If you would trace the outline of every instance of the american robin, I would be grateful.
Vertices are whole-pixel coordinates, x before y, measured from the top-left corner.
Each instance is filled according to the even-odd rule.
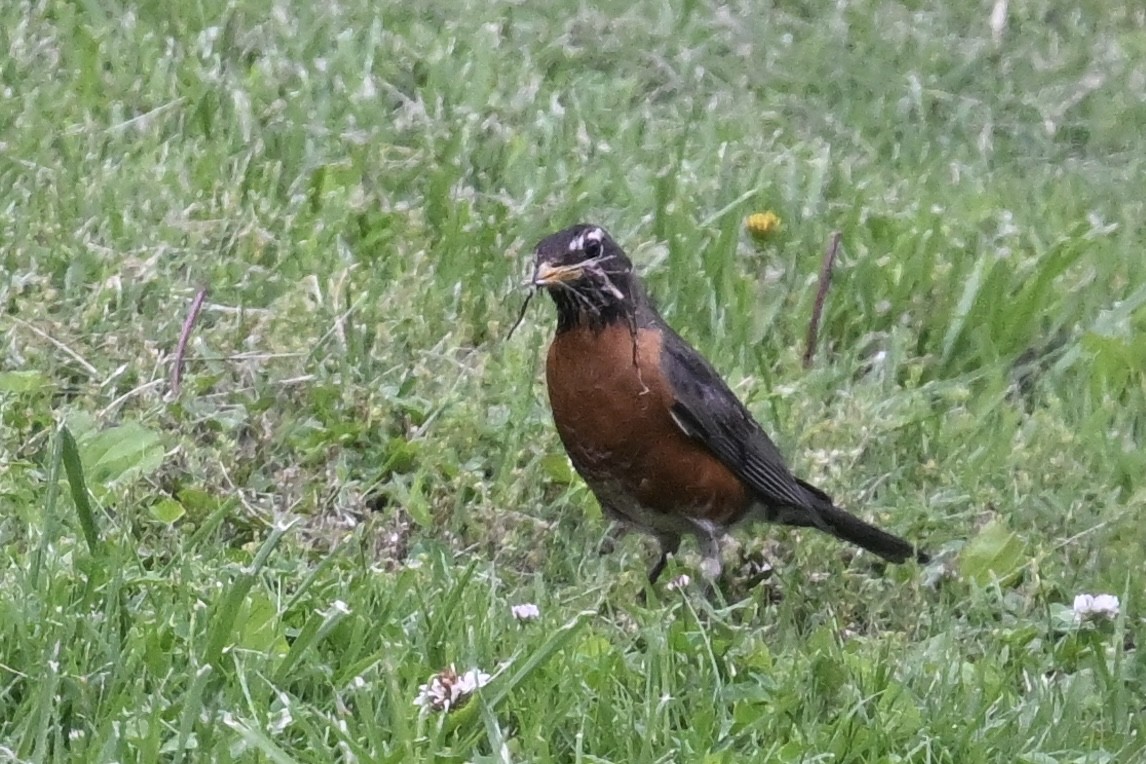
[[[655,536],[662,552],[647,577],[654,584],[686,534],[696,537],[703,557],[702,572],[711,582],[720,575],[719,540],[733,526],[750,520],[818,529],[896,563],[929,558],[911,544],[860,519],[835,505],[830,495],[792,474],[776,446],[707,360],[667,324],[650,301],[626,254],[602,227],[582,223],[545,237],[536,245],[532,285],[546,290],[557,306],[557,329],[546,359],[547,387],[557,430],[573,464],[609,516]]]

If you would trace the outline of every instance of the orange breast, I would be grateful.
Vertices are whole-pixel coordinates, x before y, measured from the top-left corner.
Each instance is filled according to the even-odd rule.
[[[597,332],[579,327],[562,332],[552,341],[547,360],[548,391],[557,429],[575,467],[604,504],[618,489],[648,512],[705,520],[724,526],[736,521],[749,505],[749,492],[735,475],[700,444],[687,436],[674,424],[670,412],[674,398],[660,369],[661,334],[642,328],[636,338],[636,365],[632,332],[626,325],[616,324]]]

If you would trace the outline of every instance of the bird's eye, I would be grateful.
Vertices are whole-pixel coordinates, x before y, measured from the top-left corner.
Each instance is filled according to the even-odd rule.
[[[599,257],[603,254],[603,247],[601,241],[597,239],[586,238],[583,245],[582,250],[586,259],[595,259]]]

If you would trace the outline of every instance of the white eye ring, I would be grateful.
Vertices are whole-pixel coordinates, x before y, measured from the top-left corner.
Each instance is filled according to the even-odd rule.
[[[603,230],[595,227],[584,232],[573,238],[568,245],[568,251],[573,252],[583,251],[590,242],[598,244],[603,241],[605,234]]]
[[[595,260],[603,255],[603,247],[602,242],[604,237],[604,233],[600,228],[595,228],[585,233],[583,236],[582,250],[585,257]]]

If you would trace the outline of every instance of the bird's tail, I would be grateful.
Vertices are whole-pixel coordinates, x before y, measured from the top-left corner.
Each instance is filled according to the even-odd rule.
[[[861,547],[891,562],[902,563],[912,558],[921,563],[929,562],[930,556],[919,550],[911,543],[862,520],[854,515],[834,505],[830,497],[819,489],[800,480],[800,484],[817,499],[814,512],[807,512],[806,522],[799,521],[791,523],[816,527],[840,539]]]
[[[927,563],[931,558],[907,541],[866,522],[842,509],[834,506],[818,508],[818,512],[832,535],[861,547],[891,562],[902,563],[910,559],[914,559],[921,563]]]

